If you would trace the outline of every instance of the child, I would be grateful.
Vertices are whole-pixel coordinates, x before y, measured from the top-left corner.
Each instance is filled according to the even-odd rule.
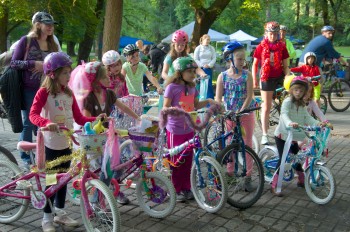
[[[139,54],[139,50],[134,44],[129,44],[124,48],[123,53],[127,60],[123,65],[121,71],[122,75],[126,76],[126,80],[127,86],[129,93],[140,97],[143,93],[143,84],[142,86],[143,78],[144,74],[152,84],[156,87],[158,92],[161,93],[163,91],[156,78],[152,76],[148,69],[146,65],[140,62]]]
[[[106,75],[106,69],[103,67],[101,62],[94,61],[96,62],[90,62],[80,67],[84,70],[74,77],[76,82],[85,82],[87,95],[83,98],[82,111],[83,115],[88,116],[95,116],[104,113],[109,116],[111,112],[114,105],[119,108],[130,116],[137,120],[140,120],[139,116],[128,107],[118,100],[117,99],[115,93],[111,90],[106,87],[110,86],[111,82],[110,78]],[[129,199],[120,191],[117,197],[117,202],[121,204],[129,204]],[[101,179],[108,185],[109,185],[110,180],[106,180],[102,177]],[[72,90],[76,93],[81,92],[76,87]]]
[[[106,67],[107,71],[107,75],[108,75],[111,81],[111,84],[109,88],[113,90],[116,95],[117,98],[121,98],[125,96],[129,95],[126,83],[125,77],[121,74],[122,62],[119,53],[113,50],[110,50],[105,53],[102,58],[102,62]]]
[[[164,95],[164,103],[163,107],[176,107],[181,108],[188,112],[205,107],[208,104],[215,104],[214,99],[209,99],[199,102],[198,97],[198,92],[195,88],[194,77],[195,79],[195,71],[198,66],[192,58],[188,57],[179,57],[172,63],[175,71],[174,75],[166,81],[166,87]],[[172,169],[172,179],[177,195],[177,201],[182,202],[186,200],[194,199],[191,191],[190,178],[190,174],[192,162],[192,153],[186,157],[185,162],[178,167]],[[185,119],[183,117],[169,116],[167,126],[166,124],[167,136],[168,149],[178,145],[194,137],[194,131],[185,123]],[[171,158],[175,160],[180,156],[178,155]]]
[[[173,75],[175,71],[173,66],[172,65],[174,60],[180,57],[185,57],[189,56],[188,52],[186,51],[189,49],[188,42],[188,36],[186,32],[181,30],[178,30],[173,33],[172,38],[172,42],[170,50],[168,55],[165,57],[163,67],[162,73],[162,77],[165,81],[166,80]],[[196,68],[196,73],[202,77],[206,77],[206,73],[200,68]]]
[[[304,57],[304,62],[305,64],[299,67],[290,68],[292,72],[297,72],[301,73],[304,77],[310,77],[319,76],[320,74],[320,69],[316,64],[316,54],[312,52],[307,52]],[[321,85],[319,82],[315,82],[314,93],[314,98],[317,103],[318,106],[320,106]]]
[[[314,86],[313,82],[309,82],[309,88],[304,98],[304,101],[307,107],[307,110],[310,115],[314,115],[313,114],[322,122],[323,122],[327,123],[328,121],[325,116],[317,105],[315,101],[313,101],[314,97]],[[317,83],[318,85],[320,84],[318,83]]]
[[[245,50],[243,45],[238,42],[229,42],[223,48],[223,59],[230,63],[230,68],[218,76],[216,90],[216,101],[222,103],[222,96],[224,96],[224,104],[226,110],[234,110],[236,113],[248,108],[254,107],[253,94],[253,82],[251,73],[243,68],[245,64]],[[247,135],[244,138],[246,145],[252,147],[252,139],[254,130],[255,118],[254,112],[251,113],[241,118],[243,126]],[[245,187],[248,192],[252,191],[252,188],[250,178],[247,177]],[[232,163],[228,163],[227,168],[228,174],[232,174],[233,170]],[[232,129],[233,121],[226,122],[229,126],[228,130]],[[248,160],[248,166],[252,163],[252,159]],[[248,177],[250,173],[251,168],[248,168]]]
[[[46,159],[48,161],[54,160],[62,156],[71,155],[71,151],[67,138],[63,135],[57,133],[58,125],[64,125],[69,128],[73,128],[73,120],[81,125],[95,120],[95,117],[86,117],[81,114],[74,96],[68,85],[71,69],[72,60],[69,56],[62,52],[52,52],[44,59],[43,66],[44,73],[46,77],[41,87],[36,94],[30,112],[30,119],[33,124],[42,127],[46,127],[50,131],[44,132],[44,139]],[[76,226],[80,223],[72,219],[62,210],[65,204],[66,192],[67,188],[66,186],[61,189],[51,198],[51,202],[55,202],[56,216],[52,219],[51,209],[48,203],[44,209],[44,215],[42,223],[43,232],[56,231],[53,225],[53,221],[67,226]],[[66,162],[56,167],[65,169],[70,167],[70,162]],[[98,117],[105,117],[103,114]]]
[[[307,92],[308,88],[308,82],[304,77],[297,76],[291,81],[289,89],[290,96],[285,99],[282,104],[281,111],[280,120],[274,134],[275,138],[276,145],[278,150],[280,159],[278,164],[276,168],[280,167],[283,152],[283,148],[288,135],[287,127],[297,128],[298,126],[323,124],[313,118],[307,111],[305,105],[304,98]],[[303,170],[299,162],[295,168],[298,175],[298,180],[297,187],[304,187],[304,175]],[[271,191],[274,195],[278,196],[282,196],[282,193],[277,193],[276,190],[278,179],[278,172],[273,178]],[[302,141],[306,137],[304,131],[293,131],[293,139],[296,141]],[[290,148],[292,152],[296,154],[299,150],[298,143],[293,142]]]

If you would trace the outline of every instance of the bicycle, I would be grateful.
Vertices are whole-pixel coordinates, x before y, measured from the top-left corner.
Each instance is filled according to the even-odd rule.
[[[155,169],[164,171],[163,160],[164,159],[168,160],[175,155],[181,154],[180,155],[175,162],[168,162],[171,166],[176,167],[181,164],[186,160],[187,154],[193,150],[196,150],[193,159],[194,162],[191,169],[190,182],[191,180],[191,189],[196,201],[200,207],[210,213],[214,213],[217,212],[223,208],[227,199],[227,194],[226,179],[220,164],[215,160],[216,154],[207,147],[203,147],[200,138],[200,130],[204,128],[212,114],[217,110],[216,106],[209,108],[209,109],[203,122],[197,125],[192,121],[190,114],[175,107],[168,108],[162,110],[161,115],[163,119],[162,123],[160,123],[160,128],[164,129],[169,115],[185,115],[187,121],[196,131],[196,132],[193,138],[182,144],[170,149],[166,149],[163,145],[159,145],[157,152],[158,156]],[[167,169],[166,173],[170,174],[171,170]]]
[[[50,201],[47,200],[70,181],[74,177],[78,175],[82,172],[83,176],[79,183],[82,198],[80,198],[81,206],[82,219],[87,231],[120,231],[120,217],[118,209],[112,193],[104,183],[96,179],[99,177],[89,169],[89,163],[84,150],[73,152],[72,156],[65,157],[63,162],[67,162],[73,158],[71,166],[67,172],[61,173],[55,173],[57,183],[52,185],[44,192],[40,180],[49,176],[43,171],[38,168],[43,164],[32,167],[31,172],[24,174],[15,163],[4,161],[0,161],[0,201],[2,206],[0,210],[0,223],[10,223],[15,221],[22,217],[28,208],[30,201],[35,209],[43,209],[47,203],[54,210]],[[26,152],[32,152],[38,144],[21,141],[17,146]],[[58,163],[56,160],[46,163],[46,167],[51,167]],[[60,131],[64,130],[69,131],[66,127],[60,127]],[[79,144],[72,136],[73,143]],[[93,199],[95,194],[98,199]],[[78,131],[73,132],[78,134]],[[44,128],[39,130],[46,130]]]
[[[18,163],[14,155],[8,150],[5,147],[1,146],[0,147],[0,160],[3,160],[5,158],[6,160],[10,160],[9,161],[14,163],[14,164],[18,165]]]
[[[324,164],[326,164],[322,160],[328,153],[327,144],[330,134],[330,128],[312,127],[306,127],[298,127],[305,132],[306,136],[310,139],[302,149],[296,154],[288,152],[283,152],[282,159],[285,161],[280,164],[279,171],[284,174],[279,176],[277,190],[279,193],[282,183],[282,179],[287,182],[293,180],[294,176],[294,167],[296,163],[305,162],[305,190],[310,199],[317,204],[326,204],[334,198],[336,191],[336,184],[333,176],[331,172]],[[267,146],[260,151],[259,156],[264,165],[265,180],[270,183],[272,182],[274,176],[277,172],[276,166],[279,160],[277,148],[272,146]],[[290,147],[292,139],[292,130],[289,130],[288,136],[285,147]],[[313,135],[309,134],[311,132],[315,133]]]
[[[226,177],[228,180],[228,203],[236,208],[245,209],[251,207],[261,196],[263,189],[264,181],[262,164],[256,153],[244,143],[242,132],[242,127],[240,119],[243,115],[260,109],[260,107],[255,107],[257,108],[246,109],[238,113],[235,113],[231,111],[226,112],[222,117],[208,125],[205,132],[204,144],[211,150],[221,150],[217,157],[220,164],[226,170]],[[234,121],[237,125],[231,131],[227,131],[226,120]],[[212,127],[215,130],[211,130]],[[248,190],[248,184],[250,187]]]

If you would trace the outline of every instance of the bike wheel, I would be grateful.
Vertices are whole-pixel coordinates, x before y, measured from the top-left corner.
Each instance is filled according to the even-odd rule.
[[[213,158],[207,152],[203,151],[200,156],[199,159],[194,161],[191,171],[191,185],[193,194],[199,206],[203,209],[210,213],[214,213],[217,212],[223,208],[227,200],[227,185],[225,177],[222,168],[218,162]],[[198,162],[198,164],[195,163]]]
[[[4,196],[0,196],[0,223],[10,223],[16,221],[21,218],[26,211],[28,207],[29,203],[29,199],[23,199],[12,197]],[[7,161],[0,161],[0,186],[6,185],[13,181],[13,178],[18,176],[21,171],[18,166],[11,162]],[[3,193],[12,194],[19,196],[29,196],[29,189],[24,189],[16,185],[14,182],[12,185],[3,190]]]
[[[349,82],[344,80],[339,79],[331,85],[329,89],[328,96],[329,104],[332,109],[337,112],[343,112],[349,108],[350,106],[350,84]]]
[[[85,203],[82,197],[81,199],[80,206],[82,215],[82,219],[85,227],[89,232],[102,231],[111,231],[116,232],[121,230],[121,222],[120,215],[118,210],[116,201],[108,187],[104,183],[99,180],[93,180],[87,181],[85,186],[87,193],[88,198],[86,203],[89,203],[93,212],[93,213],[90,217],[88,216],[84,206]],[[94,194],[98,191],[98,197]],[[96,200],[93,198],[97,198]]]
[[[242,148],[237,144],[231,144],[221,151],[218,156],[220,163],[224,168],[226,175],[228,186],[228,203],[233,206],[242,209],[249,208],[261,197],[263,189],[264,183],[264,173],[263,166],[260,160],[254,151],[250,147],[246,146],[245,147],[246,158],[242,154]]]
[[[328,101],[325,95],[321,95],[320,98],[320,108],[323,114],[326,114],[328,106]]]
[[[18,165],[18,163],[15,157],[10,151],[5,148],[1,146],[0,147],[0,160],[4,160],[2,159],[5,158],[17,165]]]
[[[311,200],[317,204],[326,204],[331,201],[334,197],[336,192],[336,184],[333,176],[330,170],[326,167],[319,165],[315,165],[313,169],[313,174],[315,179],[313,182],[311,172],[309,167],[305,173],[305,189],[307,194],[310,198]]]
[[[271,149],[267,147],[265,147],[259,152],[258,156],[260,159],[263,165],[264,171],[264,178],[266,182],[271,183],[273,178],[274,173],[276,169],[275,168],[277,164],[278,160],[275,162],[273,161],[279,158],[278,154],[276,154],[276,152]]]
[[[140,179],[136,185],[136,193],[138,201],[140,206],[144,211],[148,215],[155,218],[165,218],[174,210],[176,202],[176,198],[175,189],[173,185],[168,178],[163,175],[159,173],[153,172],[145,172],[145,179]]]

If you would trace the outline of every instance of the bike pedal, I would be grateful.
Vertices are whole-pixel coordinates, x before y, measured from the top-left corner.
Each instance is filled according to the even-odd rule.
[[[16,185],[19,187],[27,189],[30,189],[32,186],[31,182],[26,180],[20,180],[16,182]]]

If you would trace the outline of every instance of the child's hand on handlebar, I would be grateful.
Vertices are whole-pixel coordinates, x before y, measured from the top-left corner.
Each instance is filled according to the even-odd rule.
[[[160,87],[158,88],[157,89],[158,94],[162,94],[163,92],[163,88]]]
[[[291,127],[295,129],[297,129],[299,126],[299,124],[294,122],[292,122],[288,125]]]
[[[107,119],[107,114],[106,113],[102,113],[96,117],[96,120],[99,121],[99,120],[104,121]]]

